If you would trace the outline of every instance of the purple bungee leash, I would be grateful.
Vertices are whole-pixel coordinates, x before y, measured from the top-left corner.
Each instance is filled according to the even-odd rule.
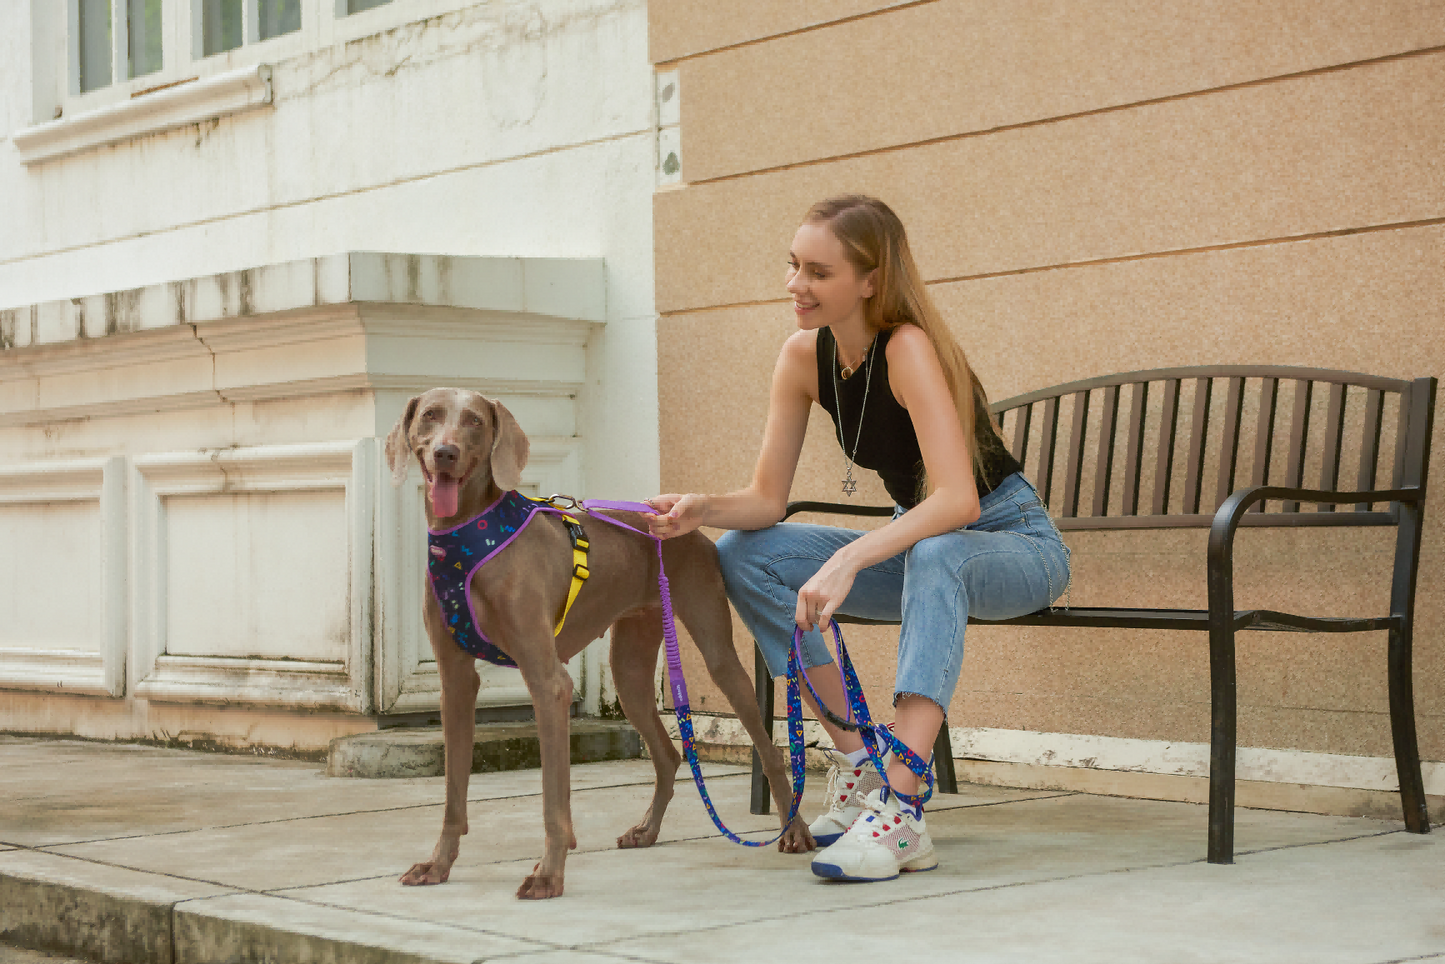
[[[803,675],[800,655],[790,654],[787,686],[789,750],[793,792],[790,811],[778,835],[763,841],[742,839],[727,828],[720,819],[706,789],[695,746],[694,732],[687,689],[683,674],[669,586],[662,560],[662,540],[653,534],[600,514],[595,510],[616,510],[655,514],[656,508],[645,503],[597,500],[571,501],[588,515],[632,532],[640,532],[656,542],[659,564],[659,590],[663,611],[664,639],[670,687],[684,753],[706,810],[719,831],[730,840],[743,846],[758,847],[767,846],[780,839],[799,812],[805,779],[805,762],[799,677]]]

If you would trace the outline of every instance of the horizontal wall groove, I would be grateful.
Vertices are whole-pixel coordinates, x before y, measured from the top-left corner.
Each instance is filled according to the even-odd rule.
[[[649,128],[623,132],[524,153],[468,163],[442,169],[404,176],[384,182],[336,191],[330,193],[244,209],[108,238],[41,251],[0,260],[1,267],[162,235],[325,202],[360,196],[377,191],[409,185],[456,174],[531,160],[561,153],[619,142],[632,138],[653,135],[653,130]],[[0,309],[16,306],[0,304]]]
[[[887,15],[899,11],[938,3],[942,0],[912,0],[912,2],[902,2],[881,9],[808,25],[790,30],[694,52],[652,64],[655,70],[672,69],[685,62],[749,47],[757,46],[778,40]]]
[[[984,137],[996,134],[1047,126],[1079,119],[1200,98],[1216,94],[1285,83],[1308,78],[1431,56],[1445,54],[1445,44],[1361,60],[1276,75],[1207,88],[1030,120],[944,135],[858,151],[793,162],[684,182],[686,187],[701,186],[791,171],[869,157],[892,154],[914,149]]]
[[[1056,271],[1138,262],[1207,253],[1264,247],[1410,229],[1445,225],[1445,216],[1432,218],[1347,228],[1255,240],[1204,245],[1136,254],[1084,260],[962,275],[947,276],[925,279],[927,286],[986,280]],[[682,308],[659,311],[659,317],[664,318],[708,312],[783,304],[788,303],[790,298],[779,297]]]

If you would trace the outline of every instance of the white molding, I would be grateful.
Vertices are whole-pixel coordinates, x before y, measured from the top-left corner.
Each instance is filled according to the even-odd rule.
[[[989,761],[1200,777],[1208,777],[1210,748],[1206,743],[1180,743],[1080,734],[961,727],[949,729],[956,757]],[[1399,788],[1394,759],[1243,746],[1236,750],[1236,776],[1241,780],[1398,792]],[[1427,794],[1445,794],[1445,763],[1425,762],[1423,766]]]
[[[955,758],[1034,766],[1087,769],[1205,778],[1209,775],[1210,745],[1203,743],[1178,743],[1083,734],[1054,733],[993,728],[950,727],[950,738]],[[1395,762],[1392,757],[1368,757],[1297,750],[1240,746],[1236,752],[1237,780],[1391,792],[1400,791]],[[741,723],[733,716],[708,716],[694,718],[698,739],[724,745],[744,745],[751,741]],[[1422,772],[1426,794],[1445,795],[1445,762],[1423,761]],[[831,749],[832,740],[815,720],[805,720],[805,741]],[[775,742],[786,746],[786,730],[779,719],[775,724]],[[674,740],[678,733],[675,715],[663,719]]]
[[[62,502],[98,502],[101,530],[101,555],[96,562],[101,568],[100,635],[96,652],[28,647],[0,647],[0,689],[24,689],[118,697],[125,693],[127,626],[127,601],[125,460],[120,457],[22,464],[0,467],[0,505],[17,505]]]
[[[77,114],[15,131],[11,137],[23,163],[28,166],[109,144],[165,131],[272,103],[271,67],[259,64],[188,82]]]
[[[369,712],[371,705],[369,680],[372,656],[372,562],[377,438],[355,440],[155,454],[138,457],[133,461],[131,509],[134,559],[132,691],[149,700],[203,703],[236,702]],[[256,658],[176,656],[166,653],[165,497],[248,492],[310,491],[343,488],[346,502],[350,596],[349,648],[346,662]]]

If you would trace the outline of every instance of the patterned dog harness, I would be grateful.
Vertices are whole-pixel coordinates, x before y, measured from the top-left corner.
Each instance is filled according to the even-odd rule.
[[[446,625],[459,647],[475,657],[496,665],[516,667],[515,661],[489,641],[479,628],[468,588],[475,572],[515,539],[539,511],[558,514],[567,526],[573,545],[574,567],[568,597],[553,633],[560,632],[566,616],[589,574],[586,563],[588,544],[579,520],[552,500],[533,499],[514,490],[505,493],[479,515],[446,530],[429,530],[429,581]]]

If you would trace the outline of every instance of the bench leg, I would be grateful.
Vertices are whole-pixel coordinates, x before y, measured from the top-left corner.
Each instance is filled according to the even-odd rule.
[[[951,794],[958,794],[953,755],[946,718],[941,725],[933,750],[933,759],[936,791]]]
[[[1233,864],[1236,726],[1236,678],[1234,630],[1231,619],[1223,626],[1212,626],[1210,631],[1211,693],[1212,711],[1207,860],[1212,864]]]
[[[760,650],[755,645],[755,686],[758,706],[765,729],[771,737],[773,733],[775,686]],[[763,770],[760,755],[755,747],[752,751],[752,770],[750,810],[752,814],[763,815],[769,813],[771,798],[768,780]]]
[[[1393,743],[1399,781],[1404,820],[1407,830],[1414,833],[1428,833],[1430,829],[1427,804],[1425,799],[1416,732],[1412,680],[1412,642],[1409,623],[1388,633],[1388,676],[1390,709]]]

